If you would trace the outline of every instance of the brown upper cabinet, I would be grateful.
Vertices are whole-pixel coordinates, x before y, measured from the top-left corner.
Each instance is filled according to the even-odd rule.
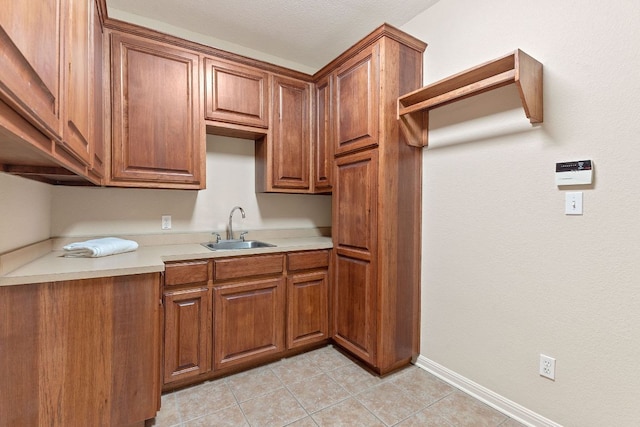
[[[314,133],[312,159],[313,179],[314,193],[331,192],[332,186],[333,152],[333,141],[334,137],[333,130],[332,99],[332,88],[333,76],[329,75],[322,78],[316,83],[315,89]]]
[[[312,130],[311,124],[312,98],[312,83],[276,75],[273,77],[271,134],[257,142],[256,153],[256,191],[281,192],[297,192],[308,193],[312,191],[310,170],[311,166]]]
[[[97,68],[102,66],[102,58],[94,53],[101,52],[102,39],[96,39],[96,29],[101,29],[99,9],[94,0],[50,0],[42,2],[10,2],[0,9],[0,53],[5,59],[0,71],[0,143],[2,148],[0,156],[0,170],[10,173],[52,183],[103,183],[99,162],[103,156],[102,145],[95,142],[96,136],[94,119],[97,97],[102,98],[94,89],[94,82],[98,79]]]
[[[192,51],[133,35],[111,32],[112,124],[111,173],[109,184],[120,186],[201,189],[205,184],[205,137],[203,116],[201,112],[199,74],[200,57]]]
[[[380,48],[376,44],[370,49],[364,50],[340,66],[335,72],[334,100],[335,150],[336,155],[368,147],[377,145],[378,141],[379,111],[379,89],[380,69],[379,62]]]
[[[0,53],[8,59],[0,70],[0,170],[53,183],[92,183],[106,186],[194,189],[205,188],[206,157],[205,132],[256,140],[256,191],[312,194],[333,192],[333,157],[377,147],[380,133],[397,122],[397,116],[382,114],[404,92],[385,93],[384,87],[395,87],[405,76],[392,77],[401,64],[386,64],[385,43],[373,43],[364,48],[350,49],[313,76],[202,45],[131,24],[105,18],[102,0],[49,0],[36,7],[27,2],[13,2],[0,11]],[[394,33],[388,38],[403,41],[407,36],[385,24],[375,32]]]
[[[104,105],[105,97],[105,83],[103,79],[104,30],[100,16],[100,10],[94,5],[92,18],[93,22],[92,28],[93,32],[93,76],[92,85],[93,113],[90,117],[93,137],[91,167],[89,173],[100,179],[104,178],[106,172],[105,132],[105,119],[104,115],[105,111]]]
[[[205,58],[205,119],[213,121],[264,128],[268,128],[269,114],[269,73],[254,67],[250,67],[223,60],[211,58]]]
[[[68,4],[65,18],[67,34],[65,46],[64,63],[63,69],[65,98],[63,137],[63,144],[67,147],[71,154],[76,156],[83,164],[90,165],[92,152],[90,141],[94,138],[91,134],[91,115],[94,114],[91,96],[92,89],[91,85],[92,63],[89,59],[93,52],[92,46],[94,36],[91,26],[93,19],[93,10],[90,3],[85,0],[67,0]]]
[[[61,65],[63,36],[61,0],[47,0],[39,2],[19,1],[6,2],[0,9],[0,52],[2,52],[3,62],[0,72],[2,99],[9,105],[37,126],[47,135],[53,139],[62,138],[61,119]]]

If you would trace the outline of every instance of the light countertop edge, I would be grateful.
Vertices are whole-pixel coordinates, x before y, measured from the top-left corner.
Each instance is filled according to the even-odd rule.
[[[330,237],[313,236],[282,239],[269,239],[268,242],[277,245],[275,247],[235,250],[212,251],[197,243],[167,245],[143,246],[132,252],[96,258],[64,258],[63,251],[55,250],[5,275],[0,277],[0,286],[7,286],[71,280],[161,272],[165,269],[165,262],[238,256],[324,249],[331,249],[333,245]]]

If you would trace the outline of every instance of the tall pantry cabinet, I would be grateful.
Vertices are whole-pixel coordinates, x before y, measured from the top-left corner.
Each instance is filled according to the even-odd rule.
[[[426,44],[384,24],[325,68],[334,80],[332,105],[335,160],[333,174],[333,222],[332,226],[334,278],[332,297],[332,319],[333,337],[336,343],[364,361],[378,373],[385,374],[410,362],[418,355],[419,321],[421,187],[421,150],[408,146],[397,116],[397,97],[422,86],[422,55]]]

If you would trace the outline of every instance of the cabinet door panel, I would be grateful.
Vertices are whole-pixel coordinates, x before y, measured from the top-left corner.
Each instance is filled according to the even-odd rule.
[[[331,180],[333,160],[333,137],[332,114],[331,110],[332,106],[331,98],[332,84],[332,77],[328,76],[318,82],[316,86],[316,99],[314,147],[313,154],[314,158],[313,165],[314,187],[314,192],[319,193],[331,191]]]
[[[288,297],[287,336],[287,348],[289,349],[328,339],[328,274],[326,270],[307,273],[301,273],[290,276],[287,283]]]
[[[333,228],[335,232],[334,266],[335,270],[332,290],[333,330],[335,342],[369,363],[375,364],[376,350],[375,346],[377,293],[375,273],[377,246],[377,185],[378,153],[376,149],[344,156],[336,159],[333,214],[334,218]]]
[[[93,140],[91,134],[90,119],[93,109],[91,94],[92,54],[93,32],[91,25],[93,18],[93,9],[90,2],[86,0],[67,0],[65,25],[67,38],[66,43],[64,69],[65,95],[64,125],[63,144],[69,152],[86,165],[90,165],[91,148],[90,144]]]
[[[274,96],[273,107],[274,111],[273,126],[273,169],[273,187],[310,190],[310,163],[311,141],[310,113],[311,107],[310,85],[305,82],[274,76]]]
[[[202,121],[199,105],[198,55],[166,45],[129,36],[112,34],[113,123],[112,148],[112,182],[187,184],[186,188],[200,188],[202,173],[203,140]]]
[[[379,46],[375,45],[371,50],[364,51],[346,63],[337,70],[335,82],[334,117],[336,141],[335,153],[340,154],[368,147],[378,145],[379,101]]]
[[[207,288],[201,288],[169,293],[165,293],[164,379],[165,384],[174,381],[198,375],[210,370],[210,357],[211,313],[210,308],[211,294]]]
[[[206,99],[206,119],[264,128],[268,128],[268,80],[269,76],[267,72],[222,61],[206,58],[205,63]]]
[[[61,8],[60,0],[45,0],[37,2],[27,1],[5,1],[0,8],[0,55],[3,59],[0,69],[0,96],[12,107],[38,126],[48,135],[53,138],[61,139],[60,94],[61,81],[60,68],[60,58],[62,50],[62,34],[60,14]]]
[[[370,261],[341,254],[338,249],[335,266],[335,280],[333,288],[333,322],[334,339],[337,343],[355,354],[370,363],[374,363],[376,354],[375,343],[376,319],[375,315],[376,307],[376,289],[373,274],[373,267]]]
[[[334,195],[334,234],[337,247],[358,250],[370,254],[374,251],[377,222],[377,192],[377,172],[378,154],[376,149],[364,152],[350,155],[336,159]]]
[[[100,21],[99,11],[95,2],[92,2],[93,10],[92,38],[93,56],[92,96],[93,102],[93,113],[91,117],[92,136],[93,140],[92,149],[92,161],[91,166],[93,174],[102,179],[105,175],[105,161],[104,106],[104,90],[105,84],[103,80],[103,28]]]
[[[218,369],[239,364],[264,355],[274,354],[284,350],[284,314],[285,307],[284,278],[269,279],[249,281],[214,288],[214,327],[215,331],[214,354],[214,368]]]

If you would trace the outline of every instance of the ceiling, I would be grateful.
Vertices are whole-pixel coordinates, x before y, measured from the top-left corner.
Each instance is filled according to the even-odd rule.
[[[299,64],[316,71],[328,63],[349,47],[383,23],[399,27],[440,0],[314,0],[115,0],[107,0],[110,17],[113,9],[147,18],[207,36],[222,40]]]

